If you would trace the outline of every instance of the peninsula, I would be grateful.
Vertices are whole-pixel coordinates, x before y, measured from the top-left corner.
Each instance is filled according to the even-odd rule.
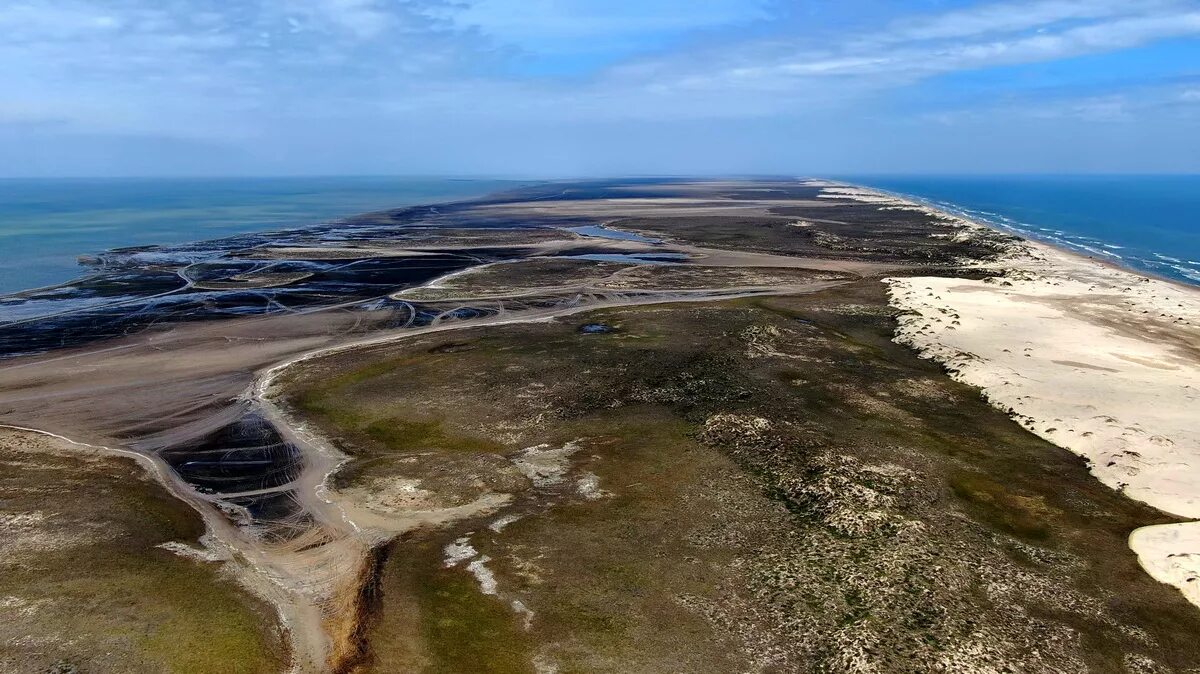
[[[0,297],[0,460],[0,668],[6,671],[393,672],[1187,671],[1200,667],[1200,428],[1200,292],[1016,237],[892,195],[827,181],[781,178],[746,180],[607,180],[542,183],[472,200],[370,213],[314,227],[189,244],[114,250],[90,261],[95,272],[73,283]]]

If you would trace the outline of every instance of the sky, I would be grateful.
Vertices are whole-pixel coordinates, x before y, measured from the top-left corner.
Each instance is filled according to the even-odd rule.
[[[536,177],[651,174],[752,174],[1200,172],[1200,0],[2,0],[0,9],[0,176],[111,176],[399,174]]]

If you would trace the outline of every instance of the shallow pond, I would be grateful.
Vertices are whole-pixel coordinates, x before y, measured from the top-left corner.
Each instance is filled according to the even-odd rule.
[[[565,229],[572,232],[586,236],[617,240],[633,241],[645,243],[661,243],[661,240],[648,237],[636,233],[617,230],[609,229],[601,225],[588,225],[586,226],[570,227]]]
[[[688,261],[688,255],[679,253],[589,253],[591,254],[565,255],[556,257],[605,262],[622,262],[636,264],[658,265],[679,264]]]

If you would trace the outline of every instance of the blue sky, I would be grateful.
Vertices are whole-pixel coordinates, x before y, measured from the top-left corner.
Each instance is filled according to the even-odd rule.
[[[1200,172],[1200,0],[249,0],[5,0],[0,15],[0,175],[444,174],[538,176],[669,173],[1116,172]]]

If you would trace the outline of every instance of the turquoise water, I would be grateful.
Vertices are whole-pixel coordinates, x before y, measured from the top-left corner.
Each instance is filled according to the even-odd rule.
[[[366,177],[348,178],[303,178],[153,179],[0,179],[0,294],[60,283],[84,273],[75,258],[118,247],[191,242],[236,234],[296,227],[369,211],[478,196],[519,185],[510,181]]]
[[[844,177],[850,182],[918,198],[940,208],[1033,238],[1174,280],[1200,285],[1200,175],[1172,176],[1046,176],[964,177],[900,177],[866,176]]]

